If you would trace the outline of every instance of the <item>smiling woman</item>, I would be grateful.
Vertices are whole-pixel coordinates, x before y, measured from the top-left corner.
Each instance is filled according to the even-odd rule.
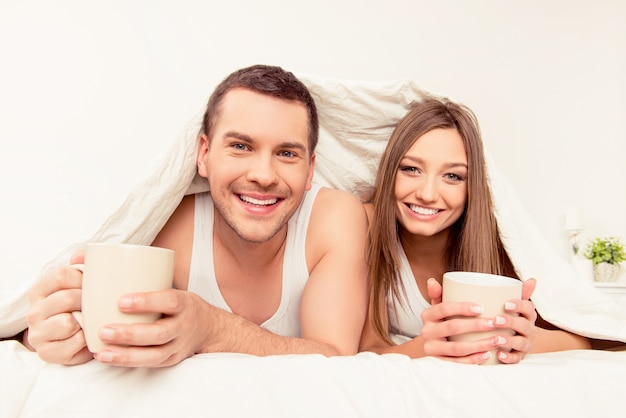
[[[521,278],[502,240],[487,175],[485,157],[478,123],[471,109],[446,99],[431,98],[415,104],[394,129],[381,158],[372,203],[366,205],[370,220],[369,258],[371,287],[368,319],[362,336],[361,350],[382,353],[400,353],[415,357],[431,356],[463,363],[486,363],[494,353],[501,363],[518,363],[529,353],[591,348],[588,338],[559,329],[538,316],[531,298],[536,284],[535,278],[524,277],[522,296],[505,303],[505,315],[484,318],[479,317],[484,308],[470,302],[442,302],[442,282],[445,272],[456,271],[479,272]],[[494,331],[490,336],[477,341],[458,341],[455,337],[461,334]],[[507,328],[513,329],[514,335],[510,335]]]

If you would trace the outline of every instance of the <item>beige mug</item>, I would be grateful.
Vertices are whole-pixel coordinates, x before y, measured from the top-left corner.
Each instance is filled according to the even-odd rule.
[[[522,282],[514,278],[492,274],[471,272],[456,271],[443,273],[443,287],[442,302],[450,301],[463,302],[473,302],[483,307],[485,311],[478,316],[486,318],[493,318],[498,315],[512,315],[504,310],[505,302],[512,299],[521,299],[522,291]],[[450,341],[472,341],[505,334],[514,335],[514,330],[499,328],[491,331],[467,333],[449,337]],[[501,363],[497,358],[498,347],[491,351],[491,357],[482,364],[492,365]]]
[[[138,292],[150,292],[170,289],[173,283],[175,251],[168,249],[143,245],[116,243],[91,243],[86,246],[84,264],[71,265],[83,272],[82,287],[82,310],[72,313],[83,329],[89,351],[97,354],[105,345],[97,335],[104,325],[118,323],[146,323],[153,322],[159,318],[160,314],[151,313],[129,314],[120,311],[117,304],[120,297],[126,294]]]

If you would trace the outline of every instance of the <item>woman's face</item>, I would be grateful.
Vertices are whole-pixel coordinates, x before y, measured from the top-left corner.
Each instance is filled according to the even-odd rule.
[[[456,222],[463,213],[467,197],[467,179],[468,169],[467,156],[461,136],[455,128],[446,129],[438,128],[428,132],[417,139],[400,162],[395,183],[395,195],[397,207],[397,219],[405,230],[412,234],[427,237],[434,236],[446,230]]]

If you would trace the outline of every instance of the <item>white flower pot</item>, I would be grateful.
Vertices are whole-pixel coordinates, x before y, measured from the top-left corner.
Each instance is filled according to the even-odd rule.
[[[611,264],[604,262],[596,264],[593,268],[594,272],[594,280],[600,282],[615,282],[620,277],[622,272],[622,268],[621,264]]]

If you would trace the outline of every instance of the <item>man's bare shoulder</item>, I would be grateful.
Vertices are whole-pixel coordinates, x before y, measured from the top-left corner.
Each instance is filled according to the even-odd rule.
[[[188,230],[190,226],[193,227],[193,222],[195,202],[195,195],[188,195],[183,198],[162,229],[154,242],[161,241],[162,246],[170,246],[175,245],[175,242],[179,240],[179,236],[181,232]]]
[[[362,202],[355,195],[346,191],[322,187],[319,191],[314,204],[311,220],[311,226],[324,230],[326,233],[346,231],[354,232],[354,229],[359,229],[367,224],[367,217]]]
[[[155,239],[152,245],[171,249],[176,251],[175,279],[174,277],[175,287],[181,289],[186,289],[188,279],[193,240],[195,199],[195,195],[189,195],[184,197]]]
[[[330,210],[337,210],[345,207],[348,210],[355,210],[362,211],[362,202],[353,194],[347,191],[343,190],[322,187],[318,193],[316,200],[316,205],[321,210],[327,209]],[[317,203],[323,203],[323,205],[318,205]]]

